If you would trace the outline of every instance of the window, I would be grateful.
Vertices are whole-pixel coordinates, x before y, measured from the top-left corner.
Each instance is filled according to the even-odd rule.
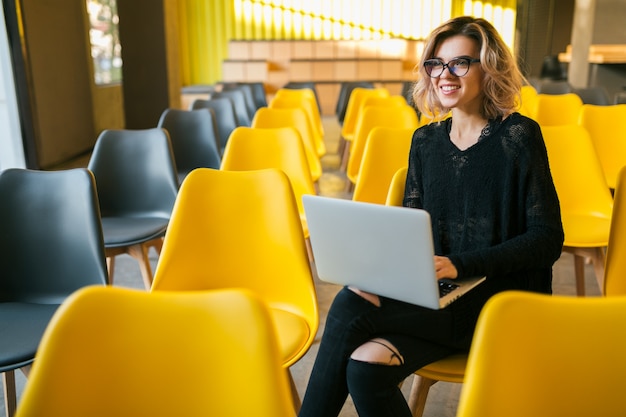
[[[122,68],[121,47],[119,39],[118,24],[119,20],[117,12],[117,7],[116,0],[87,0],[87,9],[90,25],[90,32],[91,54],[94,66],[94,72],[95,84],[100,85],[118,83],[122,81]]]

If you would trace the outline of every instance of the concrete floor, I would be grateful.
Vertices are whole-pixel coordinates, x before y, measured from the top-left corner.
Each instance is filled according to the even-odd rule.
[[[320,194],[342,198],[350,198],[350,194],[345,191],[345,175],[339,171],[340,158],[337,154],[337,150],[339,135],[339,126],[333,116],[324,116],[325,134],[328,154],[322,158],[324,173],[319,181],[320,189]],[[327,311],[334,296],[339,289],[337,286],[321,282],[315,277],[320,313],[320,330],[318,334],[318,338],[309,351],[299,362],[292,366],[291,371],[300,395],[303,395],[317,351],[319,340],[324,324]],[[441,383],[436,384],[431,388],[423,417],[454,417],[461,388],[461,384]],[[572,256],[564,253],[554,266],[553,290],[555,294],[575,295],[573,260]],[[144,288],[138,266],[135,260],[126,255],[117,257],[115,272],[115,285],[134,288]],[[588,296],[598,296],[600,292],[590,265],[586,265],[586,292]],[[357,415],[349,398],[340,415],[342,417],[356,417]],[[16,372],[19,394],[23,389],[25,380],[21,372]],[[0,415],[4,415],[4,394],[0,392]],[[412,382],[410,377],[403,386],[403,390],[407,396]],[[153,269],[157,261],[156,253],[152,253]],[[84,166],[85,160],[76,161],[77,166]]]

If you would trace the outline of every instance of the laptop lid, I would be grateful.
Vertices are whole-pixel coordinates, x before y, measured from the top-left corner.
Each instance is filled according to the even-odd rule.
[[[439,284],[435,274],[433,241],[429,214],[424,210],[359,202],[339,198],[305,195],[303,200],[310,236],[310,241],[319,280],[336,284],[353,286],[368,292],[433,309],[443,308],[468,290],[460,280],[449,280],[458,287],[444,297],[440,297]]]

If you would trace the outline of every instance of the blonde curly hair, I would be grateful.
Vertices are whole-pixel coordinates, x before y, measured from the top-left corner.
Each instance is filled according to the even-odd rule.
[[[413,100],[419,111],[427,117],[436,121],[445,118],[450,109],[444,108],[439,99],[429,77],[424,68],[424,61],[433,58],[436,50],[443,41],[451,37],[459,35],[468,37],[476,42],[480,51],[480,64],[484,73],[483,86],[483,98],[481,110],[481,115],[487,119],[492,119],[498,116],[505,116],[517,110],[520,99],[520,93],[521,87],[526,81],[519,68],[513,55],[493,25],[484,19],[465,16],[451,19],[432,31],[426,43],[416,70],[419,76],[413,91]]]

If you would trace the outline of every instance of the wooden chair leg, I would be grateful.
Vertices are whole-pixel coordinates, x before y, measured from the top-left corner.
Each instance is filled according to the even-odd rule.
[[[343,140],[345,141],[345,145],[344,145],[341,157],[340,170],[342,172],[346,172],[350,153],[350,147],[351,143],[348,141]]]
[[[17,406],[17,396],[15,374],[15,370],[10,370],[3,373],[4,400],[6,416],[10,417],[14,416]]]
[[[128,254],[134,258],[138,261],[145,287],[148,291],[151,288],[153,276],[149,258],[148,253],[148,247],[146,243],[142,244],[139,244],[128,247]]]
[[[108,273],[108,283],[109,285],[113,285],[114,278],[115,260],[115,255],[111,256],[106,256],[106,261]]]
[[[408,404],[413,417],[422,417],[430,387],[438,381],[434,380],[415,374],[409,397]]]

